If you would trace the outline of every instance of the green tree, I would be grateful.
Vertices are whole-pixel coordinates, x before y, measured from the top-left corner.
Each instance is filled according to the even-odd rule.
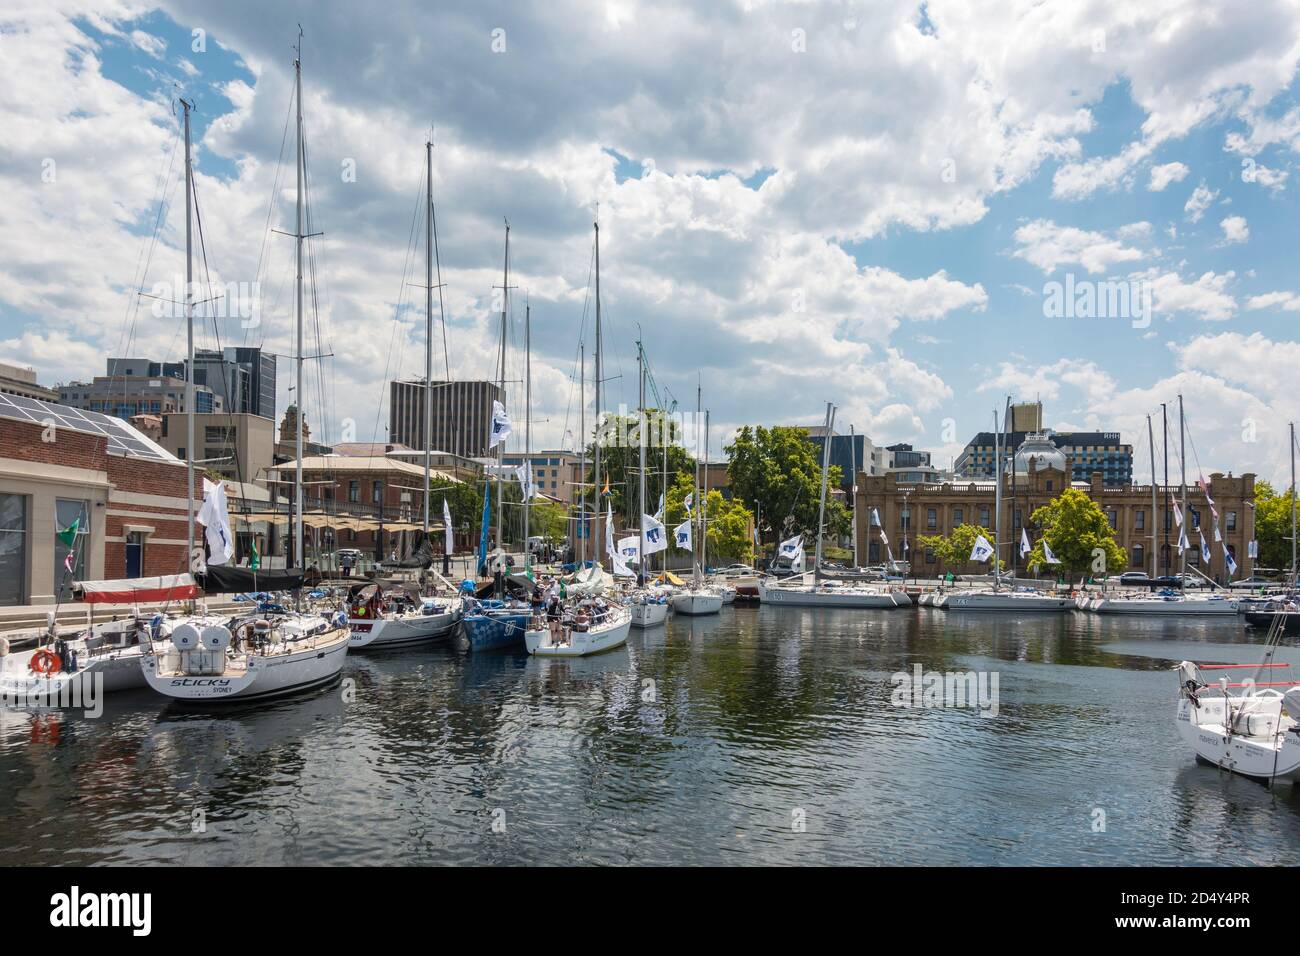
[[[1085,492],[1069,487],[1050,502],[1034,511],[1030,519],[1043,532],[1025,561],[1030,568],[1059,569],[1068,573],[1093,576],[1122,573],[1128,566],[1127,552],[1116,542],[1115,533],[1101,509]],[[1045,539],[1060,564],[1048,565],[1043,549]]]
[[[812,539],[816,534],[821,486],[821,464],[815,444],[810,441],[805,430],[792,426],[756,427],[745,426],[739,431],[732,443],[724,449],[729,457],[728,472],[734,497],[761,513],[760,539],[774,541],[801,532]],[[845,505],[828,494],[826,509],[826,533],[832,537],[847,534],[851,525],[850,513]],[[828,484],[831,489],[840,487],[842,480],[839,466],[829,468]]]
[[[946,535],[919,535],[917,540],[923,550],[927,549],[934,552],[941,568],[945,570],[964,570],[968,565],[980,567],[979,563],[970,561],[970,556],[974,548],[977,537],[982,536],[990,543],[994,543],[994,535],[988,529],[981,526],[962,523]],[[1005,569],[1007,562],[998,557],[998,570]],[[918,565],[918,560],[914,556],[912,562],[914,568]],[[992,558],[988,565],[992,568]]]
[[[636,416],[606,415],[600,428],[594,431],[595,438],[587,447],[587,482],[589,487],[595,479],[595,439],[600,440],[601,456],[601,487],[594,492],[598,495],[608,483],[611,499],[600,501],[600,511],[604,511],[607,503],[611,500],[615,514],[626,516],[629,522],[635,520],[638,506],[640,450]],[[647,424],[646,459],[646,511],[652,514],[657,511],[659,499],[664,490],[664,442],[666,437],[668,460],[668,484],[671,488],[676,477],[684,472],[688,480],[695,467],[695,459],[677,442],[680,430],[676,423],[659,409],[647,409],[645,415]]]
[[[1259,555],[1256,564],[1262,568],[1289,569],[1291,564],[1291,533],[1292,493],[1289,487],[1280,495],[1269,482],[1257,480],[1255,486],[1255,537],[1258,543]]]
[[[751,563],[753,559],[753,547],[750,531],[754,515],[739,501],[726,499],[720,491],[714,490],[709,493],[707,501],[707,539],[710,564],[716,564],[723,561]]]
[[[568,510],[564,505],[546,500],[535,499],[530,506],[529,522],[531,535],[541,537],[555,544],[562,544],[567,541],[568,529]]]

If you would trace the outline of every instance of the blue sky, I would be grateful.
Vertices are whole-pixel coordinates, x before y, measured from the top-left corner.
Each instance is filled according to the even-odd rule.
[[[1300,407],[1281,381],[1300,354],[1291,326],[1300,310],[1300,285],[1288,265],[1295,198],[1297,14],[1283,2],[1259,4],[1246,24],[1225,3],[1164,0],[1138,12],[1125,5],[906,3],[689,7],[567,2],[549,8],[490,4],[435,12],[401,2],[379,19],[339,2],[299,10],[239,2],[209,7],[181,1],[128,7],[69,2],[0,17],[5,49],[0,119],[16,134],[0,175],[18,202],[0,212],[11,245],[0,251],[0,356],[36,367],[47,383],[93,376],[117,350],[175,359],[181,340],[174,320],[140,315],[130,293],[146,260],[145,288],[181,267],[182,196],[172,176],[166,227],[149,255],[158,179],[175,135],[174,96],[195,98],[196,167],[210,263],[223,282],[259,281],[264,321],[253,330],[219,319],[220,339],[289,351],[291,244],[267,230],[292,227],[292,170],[279,163],[298,22],[304,26],[304,82],[315,219],[321,351],[308,413],[329,437],[383,438],[385,378],[421,372],[423,303],[412,286],[424,249],[408,243],[429,125],[436,127],[435,175],[450,354],[455,376],[490,375],[496,348],[490,286],[500,281],[501,219],[514,224],[514,345],[521,343],[524,293],[532,305],[537,443],[559,443],[577,424],[574,358],[589,299],[590,221],[601,208],[610,405],[635,401],[634,340],[641,329],[658,379],[686,404],[700,378],[720,435],[744,424],[819,421],[823,401],[877,442],[912,441],[945,463],[1004,400],[1043,397],[1049,425],[1113,429],[1139,445],[1148,411],[1183,392],[1204,467],[1279,475],[1287,454],[1281,432]],[[1044,283],[1139,280],[1155,291],[1157,315],[1148,329],[1124,318],[1045,318]],[[56,183],[38,177],[47,158],[59,165]],[[192,50],[193,29],[205,30],[206,50]],[[509,47],[493,51],[494,29],[503,29]]]

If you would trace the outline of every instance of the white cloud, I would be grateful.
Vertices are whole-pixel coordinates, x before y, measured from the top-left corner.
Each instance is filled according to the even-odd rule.
[[[1199,221],[1203,216],[1206,210],[1218,195],[1218,191],[1210,191],[1203,181],[1194,190],[1183,208],[1187,218],[1194,223]]]
[[[1189,166],[1181,162],[1172,162],[1151,167],[1148,189],[1155,192],[1163,191],[1169,184],[1182,181],[1190,172]]]
[[[1231,271],[1220,274],[1211,271],[1203,274],[1193,282],[1185,282],[1178,274],[1151,269],[1140,276],[1150,287],[1154,296],[1157,317],[1167,317],[1180,314],[1188,314],[1204,321],[1224,321],[1236,314],[1236,300],[1227,290],[1229,283],[1235,279],[1235,273]]]
[[[1049,273],[1064,265],[1078,264],[1091,273],[1103,272],[1115,264],[1138,261],[1144,257],[1144,252],[1103,233],[1059,225],[1048,219],[1039,219],[1019,227],[1013,236],[1018,245],[1012,254]],[[1149,235],[1150,227],[1148,223],[1138,223],[1120,228],[1119,233],[1125,239]]]
[[[1249,240],[1249,227],[1246,219],[1241,216],[1231,216],[1223,219],[1220,224],[1224,235],[1224,242],[1230,244],[1243,243]]]

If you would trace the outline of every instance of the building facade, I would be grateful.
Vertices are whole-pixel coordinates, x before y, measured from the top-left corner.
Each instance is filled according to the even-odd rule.
[[[1152,485],[1108,486],[1096,472],[1087,483],[1072,481],[1073,468],[1052,463],[1040,469],[1034,457],[1024,473],[1003,476],[1000,554],[1004,563],[1024,574],[1018,551],[1022,528],[1027,531],[1031,544],[1039,539],[1031,518],[1033,511],[1055,499],[1068,486],[1085,491],[1107,517],[1128,557],[1128,566],[1108,572],[1151,571],[1154,551],[1159,575],[1179,572],[1179,531],[1172,512],[1182,493],[1178,486],[1155,488],[1156,507],[1152,508]],[[936,485],[909,486],[892,475],[860,477],[858,503],[864,515],[879,514],[880,528],[867,521],[858,522],[858,545],[861,558],[871,564],[883,563],[889,555],[879,533],[884,528],[895,559],[904,560],[903,542],[907,542],[906,558],[917,575],[938,574],[951,570],[960,573],[984,573],[989,566],[980,564],[946,568],[917,542],[920,536],[946,535],[962,523],[995,528],[995,482],[955,480]],[[1221,542],[1214,541],[1214,519],[1204,491],[1194,486],[1188,488],[1189,532],[1188,565],[1222,583],[1251,575],[1254,563],[1248,556],[1248,542],[1254,538],[1254,474],[1236,477],[1217,472],[1210,475],[1210,493],[1218,511]],[[1211,561],[1203,562],[1199,549],[1201,531],[1211,551]],[[1237,565],[1237,574],[1229,576],[1223,554],[1225,546]]]
[[[274,421],[276,416],[277,357],[256,347],[227,347],[220,351],[210,350],[196,350],[194,366],[194,382],[209,389],[221,400],[223,411],[252,414]]]
[[[488,443],[493,401],[505,402],[505,393],[497,384],[486,381],[436,381],[431,383],[432,407],[430,447],[465,458],[480,458],[489,456]],[[416,449],[425,448],[424,420],[425,404],[425,386],[423,380],[390,382],[389,441]]]
[[[1093,473],[1101,473],[1104,485],[1111,487],[1122,487],[1131,483],[1133,471],[1133,447],[1123,443],[1119,432],[1083,432],[1059,433],[1048,430],[1044,432],[1013,431],[997,437],[994,432],[980,432],[966,444],[953,466],[956,478],[993,479],[996,470],[995,439],[1004,443],[1004,454],[1010,458],[1029,439],[1048,438],[1073,464],[1073,480],[1089,482]]]
[[[271,419],[248,413],[240,414],[219,413],[194,415],[195,438],[194,457],[201,469],[218,473],[227,480],[245,483],[265,483],[274,462],[275,424]],[[160,444],[179,459],[187,460],[188,415],[173,413],[162,417]]]
[[[186,384],[183,377],[119,375],[96,376],[90,383],[74,382],[58,387],[59,402],[68,406],[124,419],[143,414],[162,415],[185,411]],[[221,400],[208,387],[195,385],[195,408],[198,413],[211,413],[225,410]]]
[[[0,394],[9,394],[41,401],[57,402],[59,398],[58,390],[42,386],[37,383],[37,374],[33,369],[0,362]]]
[[[45,604],[69,600],[71,581],[126,578],[178,573],[186,570],[187,506],[185,465],[121,420],[97,416],[90,425],[74,416],[62,416],[58,404],[38,403],[38,408],[15,408],[0,404],[0,605]],[[65,570],[69,547],[56,534],[76,524],[71,573]],[[195,501],[201,500],[201,479],[196,474]]]

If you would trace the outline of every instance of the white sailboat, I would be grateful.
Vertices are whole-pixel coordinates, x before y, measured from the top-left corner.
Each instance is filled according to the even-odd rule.
[[[525,645],[530,655],[550,657],[581,657],[612,650],[626,643],[632,624],[631,609],[615,602],[597,598],[592,601],[579,604],[572,619],[557,623],[553,628],[543,618],[535,617],[525,635]]]
[[[869,609],[893,609],[910,603],[910,599],[904,594],[886,589],[823,579],[821,569],[822,564],[823,538],[832,430],[836,409],[828,401],[826,413],[817,539],[813,571],[794,578],[778,579],[770,576],[759,580],[760,604],[767,605]],[[803,553],[801,543],[799,553]]]
[[[76,586],[87,604],[137,604],[122,618],[89,626],[71,637],[62,636],[52,611],[48,616],[46,633],[33,649],[12,653],[8,639],[0,638],[0,699],[11,703],[42,699],[66,699],[75,686],[82,699],[90,692],[113,692],[146,687],[140,659],[152,640],[168,635],[177,615],[160,612],[141,613],[138,604],[187,600],[196,597],[197,589],[190,573],[113,581],[79,582]]]
[[[1003,588],[1001,582],[999,551],[1001,517],[1002,463],[1003,450],[999,440],[1001,436],[996,409],[994,415],[995,457],[995,523],[992,559],[994,565],[993,586],[989,588],[950,592],[933,605],[949,611],[1052,612],[1065,612],[1075,607],[1074,597],[1048,594],[1029,588]]]
[[[463,617],[463,602],[459,595],[412,594],[401,588],[385,591],[377,585],[371,585],[354,595],[348,605],[351,648],[377,650],[409,646],[450,638]],[[435,245],[432,185],[432,141],[426,141],[426,284],[424,458],[423,547],[430,541],[431,493],[433,318],[432,314],[433,262]],[[452,538],[450,529],[445,529],[450,554]],[[421,575],[426,583],[430,577],[427,568]],[[441,299],[441,281],[437,285]]]
[[[723,594],[705,585],[702,568],[707,560],[707,500],[700,500],[699,455],[693,475],[692,498],[694,505],[692,516],[692,546],[694,550],[692,580],[689,587],[678,589],[672,596],[671,602],[674,615],[698,616],[719,613],[723,604]],[[702,389],[697,386],[697,429],[702,408]],[[704,459],[707,469],[707,424]]]
[[[1154,593],[1141,594],[1097,595],[1087,601],[1085,609],[1093,613],[1131,615],[1184,616],[1200,617],[1211,616],[1227,617],[1239,613],[1239,605],[1236,599],[1217,594],[1191,596],[1184,591],[1170,588]],[[1190,521],[1187,496],[1185,457],[1186,429],[1182,395],[1179,395],[1180,455],[1183,459],[1181,481],[1181,502],[1183,522]],[[1180,535],[1180,581],[1186,580],[1186,550],[1181,546],[1186,533]],[[1149,440],[1151,444],[1153,483],[1153,514],[1155,510],[1155,489],[1154,443],[1149,420]],[[1153,559],[1155,550],[1155,534],[1153,529],[1152,541]]]
[[[639,439],[639,506],[641,515],[639,537],[638,566],[638,587],[625,596],[625,602],[630,609],[632,626],[643,629],[663,624],[667,619],[669,606],[667,593],[650,585],[648,578],[648,565],[646,523],[646,450],[648,425],[645,408],[646,396],[646,377],[644,345],[638,340],[639,391],[641,423],[638,429]]]
[[[337,679],[349,646],[350,633],[344,612],[265,614],[257,610],[230,618],[203,614],[183,620],[172,628],[169,640],[156,640],[140,660],[145,681],[157,692],[182,702],[201,703],[260,700],[322,686]],[[296,198],[296,391],[300,404],[296,418],[295,523],[295,560],[303,561],[303,412],[303,322],[304,162],[301,72],[301,45],[299,41],[295,65],[297,193]],[[187,312],[189,324],[191,371],[193,366],[192,266],[190,252],[192,172],[190,160],[190,104],[184,104],[187,201]],[[209,569],[204,589],[208,593],[249,590],[243,578],[251,578],[256,591],[257,570]],[[194,403],[191,374],[187,376],[188,416],[192,435]]]

